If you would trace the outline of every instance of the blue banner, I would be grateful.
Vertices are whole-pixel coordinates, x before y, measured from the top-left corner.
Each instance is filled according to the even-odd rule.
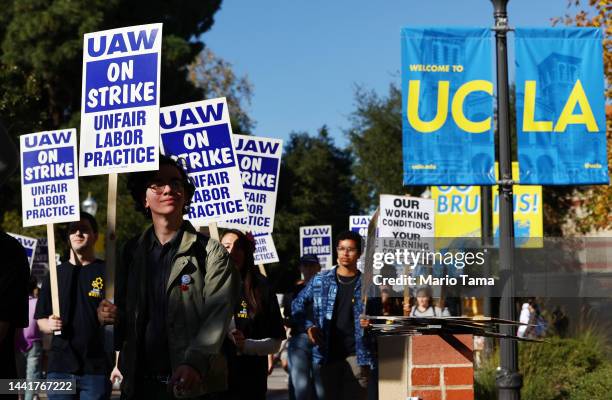
[[[601,29],[594,28],[517,28],[515,32],[516,40],[516,92],[518,151],[521,184],[565,185],[590,184],[609,184],[606,150],[606,131],[602,42]]]
[[[403,28],[401,33],[402,53],[402,109],[404,185],[492,185],[496,182],[493,171],[494,159],[492,53],[490,29],[485,28]]]

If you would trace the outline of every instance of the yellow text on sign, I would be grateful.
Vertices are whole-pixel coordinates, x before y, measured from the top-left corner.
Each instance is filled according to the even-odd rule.
[[[526,132],[557,132],[564,132],[569,124],[581,124],[585,125],[588,132],[600,132],[589,102],[580,80],[577,80],[569,96],[553,129],[553,121],[535,121],[536,95],[536,81],[525,81],[525,86],[524,109],[522,130]],[[577,104],[580,106],[581,114],[573,114]]]

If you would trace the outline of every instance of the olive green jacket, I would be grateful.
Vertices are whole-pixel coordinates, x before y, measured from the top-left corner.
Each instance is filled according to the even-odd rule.
[[[199,371],[203,379],[203,386],[184,397],[193,397],[208,393],[222,391],[227,388],[227,362],[221,351],[222,344],[227,334],[233,310],[239,296],[240,278],[227,252],[219,242],[196,232],[188,221],[181,226],[184,231],[181,242],[173,260],[166,291],[168,298],[167,330],[172,371],[180,365],[188,365]],[[127,242],[117,270],[115,302],[119,310],[119,320],[115,328],[115,349],[120,351],[120,369],[124,377],[121,389],[126,398],[138,398],[137,381],[142,375],[142,356],[139,352],[147,324],[143,317],[146,313],[147,236],[152,226],[139,237]],[[190,277],[188,286],[181,288],[181,278],[186,275]]]

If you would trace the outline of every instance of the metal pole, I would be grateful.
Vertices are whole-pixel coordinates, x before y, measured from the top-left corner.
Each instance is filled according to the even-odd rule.
[[[491,186],[480,186],[480,199],[481,221],[481,242],[483,249],[490,249],[485,255],[484,276],[489,278],[491,275],[491,261],[490,250],[493,244],[492,201],[492,190]],[[483,311],[484,315],[489,317],[493,316],[492,310],[491,291],[488,287],[485,290],[485,295],[483,301],[484,310]],[[485,338],[484,351],[485,358],[491,355],[493,348],[493,338]]]
[[[507,49],[507,33],[509,29],[507,15],[507,4],[509,0],[491,0],[494,8],[497,68],[497,101],[499,144],[499,176],[500,180],[499,189],[500,221],[500,276],[503,287],[500,302],[500,318],[516,320],[516,311],[514,301],[514,286],[513,275],[514,257],[513,206],[511,158],[511,143],[509,121],[509,95]],[[522,383],[522,376],[518,371],[518,350],[516,342],[508,339],[500,339],[500,368],[497,373],[496,382],[499,400],[519,400]],[[501,334],[514,334],[514,327],[504,324],[501,328]]]

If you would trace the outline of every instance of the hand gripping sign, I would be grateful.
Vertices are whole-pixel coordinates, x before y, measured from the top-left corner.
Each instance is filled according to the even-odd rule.
[[[131,172],[158,169],[159,125],[159,94],[162,24],[151,24],[116,29],[86,34],[84,43],[80,159],[80,176],[97,175],[112,172]]]
[[[325,268],[331,268],[333,264],[332,256],[332,228],[329,224],[324,226],[308,226],[300,227],[300,256],[311,254],[313,254],[317,256],[322,267]]]
[[[21,162],[22,209],[23,226],[27,227],[47,224],[47,229],[49,264],[53,314],[59,317],[59,300],[57,292],[57,277],[55,257],[55,245],[53,224],[80,220],[79,202],[78,175],[76,160],[76,129],[49,131],[29,134],[20,136]]]
[[[273,231],[280,164],[282,152],[282,141],[278,139],[240,135],[234,135],[234,146],[237,155],[245,196],[248,214],[245,218],[229,220],[223,223],[222,227],[235,228],[260,233],[269,233]]]
[[[208,225],[231,218],[239,218],[246,217],[246,206],[243,187],[237,159],[232,142],[232,131],[225,97],[161,108],[160,121],[161,131],[162,153],[180,161],[196,189],[188,213],[185,217],[197,226]]]

